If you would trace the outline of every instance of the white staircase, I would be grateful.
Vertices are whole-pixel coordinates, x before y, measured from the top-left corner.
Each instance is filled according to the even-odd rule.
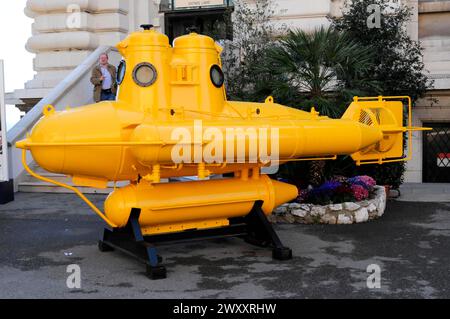
[[[50,192],[67,193],[71,191],[47,182],[43,182],[31,176],[25,171],[21,161],[22,155],[22,151],[15,147],[16,142],[26,137],[27,132],[29,132],[42,115],[42,111],[46,105],[53,105],[56,110],[64,110],[67,106],[76,107],[88,104],[93,103],[92,92],[93,91],[90,79],[92,69],[98,62],[99,56],[105,52],[110,54],[110,63],[118,66],[121,56],[114,48],[107,46],[101,46],[90,55],[47,95],[37,104],[12,128],[7,132],[9,175],[14,181],[14,186],[16,191],[27,192]],[[28,165],[35,171],[44,176],[74,186],[70,177],[50,173],[37,166],[28,153],[27,160]],[[113,189],[112,182],[107,189],[96,189],[85,187],[78,187],[84,193],[110,193]]]

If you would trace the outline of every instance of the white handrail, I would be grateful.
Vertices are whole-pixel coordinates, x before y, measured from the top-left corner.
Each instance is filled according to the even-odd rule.
[[[115,48],[108,46],[100,46],[91,54],[62,81],[45,97],[38,103],[12,128],[7,133],[7,138],[9,153],[9,172],[10,178],[16,179],[24,172],[24,168],[21,162],[21,151],[14,147],[15,142],[25,138],[27,133],[31,130],[35,123],[41,118],[43,109],[47,105],[53,105],[56,110],[63,110],[68,106],[75,107],[93,103],[93,87],[89,81],[91,74],[92,68],[96,65],[101,54],[107,52],[111,52],[110,57],[110,63],[117,65],[121,57]],[[31,158],[27,158],[27,163],[32,162]]]
[[[8,156],[8,150],[6,136],[7,127],[6,124],[6,116],[5,93],[4,70],[4,64],[3,60],[0,60],[0,128],[1,132],[0,133],[1,138],[0,161],[0,181],[9,181]]]

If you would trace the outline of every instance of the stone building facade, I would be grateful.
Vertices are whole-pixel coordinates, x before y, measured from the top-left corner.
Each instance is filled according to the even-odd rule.
[[[419,101],[413,111],[414,125],[434,127],[434,131],[430,133],[414,132],[413,137],[413,159],[408,164],[405,179],[411,182],[450,182],[450,71],[450,1],[421,0],[414,3],[417,14],[417,23],[412,23],[413,34],[417,34],[416,39],[420,40],[424,49],[424,60],[426,68],[430,73],[430,77],[434,80],[434,88],[428,92],[427,97]]]
[[[130,32],[139,29],[140,24],[149,23],[172,38],[182,33],[188,24],[193,24],[202,28],[221,22],[219,17],[228,9],[233,7],[233,0],[28,0],[25,11],[26,15],[34,19],[32,34],[26,45],[27,50],[36,54],[34,61],[35,78],[25,83],[25,90],[16,90],[14,94],[15,98],[31,105],[44,96],[100,45],[113,45],[125,37]],[[450,160],[450,62],[450,1],[426,0],[391,0],[395,3],[401,1],[413,7],[414,15],[408,28],[411,37],[421,41],[425,49],[425,60],[426,66],[435,82],[435,88],[429,92],[427,98],[420,101],[414,111],[414,121],[416,126],[431,125],[439,128],[439,138],[436,142],[436,136],[429,136],[424,140],[423,133],[416,132],[413,139],[414,159],[408,163],[406,182],[450,182],[450,166],[443,165]],[[282,23],[293,28],[311,29],[329,23],[327,17],[340,15],[344,0],[274,0],[276,4],[276,13],[273,19],[275,23]],[[438,181],[424,175],[424,168],[437,176],[448,176]],[[428,143],[439,144],[430,148]],[[256,0],[243,0],[250,3]],[[441,142],[447,138],[448,143]],[[426,159],[424,148],[428,154]],[[438,162],[442,156],[444,161]],[[445,174],[439,173],[441,168]]]

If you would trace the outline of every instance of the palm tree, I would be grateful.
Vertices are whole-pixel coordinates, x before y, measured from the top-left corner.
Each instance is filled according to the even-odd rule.
[[[259,79],[255,85],[255,96],[273,95],[277,101],[309,111],[313,105],[321,114],[336,117],[342,114],[345,106],[349,103],[354,95],[359,95],[378,92],[378,83],[362,76],[371,68],[373,58],[370,47],[363,46],[354,40],[346,33],[337,31],[331,28],[322,27],[310,32],[299,30],[290,31],[265,52],[265,62],[255,67],[254,71]]]
[[[281,103],[309,111],[313,105],[321,114],[335,118],[340,117],[355,95],[375,94],[379,93],[379,83],[364,76],[372,66],[373,57],[371,47],[364,46],[350,37],[348,33],[338,31],[332,28],[321,27],[311,32],[300,30],[290,31],[265,52],[262,64],[255,66],[255,98],[267,95],[272,95]],[[324,182],[326,167],[324,161],[311,161],[303,164],[290,163],[284,168],[290,178],[297,178],[303,175],[303,181],[316,186]]]

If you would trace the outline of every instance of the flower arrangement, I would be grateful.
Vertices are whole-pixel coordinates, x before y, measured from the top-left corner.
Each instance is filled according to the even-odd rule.
[[[367,199],[373,191],[373,187],[376,185],[376,181],[372,178],[368,176],[357,176],[350,178],[339,176],[331,180],[324,183],[318,187],[305,189],[299,191],[299,195],[296,201],[302,203],[309,203],[323,205],[334,203],[350,202],[355,201],[361,201]]]

